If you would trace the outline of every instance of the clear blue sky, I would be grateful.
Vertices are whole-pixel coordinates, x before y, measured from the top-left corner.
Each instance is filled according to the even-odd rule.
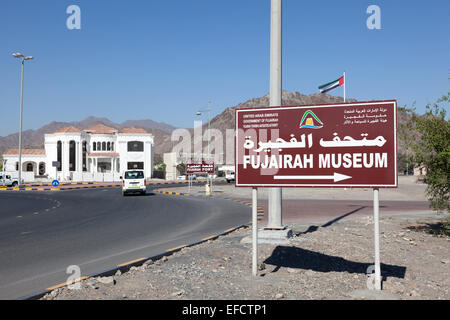
[[[24,129],[36,129],[51,121],[77,121],[91,115],[105,117],[117,122],[132,119],[150,119],[184,127],[192,127],[196,110],[211,101],[215,116],[228,107],[269,92],[269,54],[270,0],[127,0],[26,0],[22,1],[2,0],[0,4],[0,108],[1,114],[0,137],[18,131],[19,117],[20,63],[10,55],[15,52],[36,56],[35,60],[25,63]],[[410,105],[417,100],[417,110],[423,111],[426,103],[432,102],[449,91],[450,63],[450,0],[424,1],[356,1],[313,1],[283,0],[283,89],[309,94],[318,92],[318,86],[339,77],[343,71],[347,71],[347,96],[359,100],[398,99],[400,105]],[[366,28],[367,6],[375,4],[381,8],[381,30],[370,30]],[[66,8],[73,3],[81,7],[81,30],[68,30]],[[339,87],[330,94],[343,95]]]

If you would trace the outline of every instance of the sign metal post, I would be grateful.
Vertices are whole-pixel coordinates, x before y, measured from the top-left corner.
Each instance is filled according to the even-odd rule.
[[[374,198],[373,202],[374,212],[374,236],[375,258],[375,290],[381,290],[381,278],[380,255],[380,239],[379,234],[380,236],[379,225],[379,189],[374,187]]]
[[[192,175],[188,175],[188,185],[189,195],[191,192],[191,183]]]
[[[252,222],[253,234],[252,249],[253,247],[252,254],[252,272],[253,276],[257,276],[258,266],[258,233],[257,212],[257,188],[252,188]]]
[[[61,164],[61,162],[57,161],[53,161],[52,164],[53,168],[54,166],[56,170],[55,179],[58,180],[59,180],[58,177],[58,169],[60,168]]]
[[[202,160],[202,162],[195,162],[187,163],[186,166],[186,174],[190,176],[193,174],[207,174],[207,185],[206,185],[209,189],[210,195],[212,192],[212,178],[210,178],[211,173],[214,174],[214,162],[207,162]]]

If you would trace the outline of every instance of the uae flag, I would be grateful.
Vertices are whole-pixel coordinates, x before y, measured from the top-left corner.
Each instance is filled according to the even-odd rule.
[[[345,79],[343,75],[342,77],[334,81],[328,83],[318,87],[321,93],[325,93],[337,87],[344,85],[345,81]]]

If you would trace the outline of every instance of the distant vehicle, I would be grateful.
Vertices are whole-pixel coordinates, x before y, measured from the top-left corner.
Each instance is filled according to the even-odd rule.
[[[125,172],[123,177],[121,177],[122,181],[122,192],[123,196],[124,196],[129,193],[133,193],[137,192],[138,193],[145,194],[146,192],[146,180],[144,176],[144,171],[142,170],[130,170]]]
[[[231,182],[235,181],[235,175],[234,171],[229,171],[231,172],[227,172],[225,176],[227,183],[231,183]]]
[[[10,175],[0,174],[0,186],[15,187],[18,185],[18,179],[13,178],[12,179]]]
[[[198,177],[194,174],[190,175],[183,174],[179,176],[178,175],[177,180],[189,180],[189,178],[192,180],[196,180],[197,178]]]

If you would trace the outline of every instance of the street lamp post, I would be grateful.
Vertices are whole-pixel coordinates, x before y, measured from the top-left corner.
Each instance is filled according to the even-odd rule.
[[[23,107],[23,91],[24,69],[24,64],[26,60],[31,60],[35,57],[29,56],[25,56],[20,53],[15,53],[11,55],[15,58],[21,59],[22,66],[21,69],[21,80],[20,113],[19,135],[19,159],[18,186],[20,187],[22,183],[21,175],[22,173],[22,160],[21,162],[22,154],[22,129]]]
[[[208,159],[210,156],[210,119],[210,114],[211,110],[210,106],[210,102],[207,104],[209,105],[208,109],[200,110],[197,113],[198,116],[202,115],[203,112],[208,112],[208,138],[207,151]],[[211,179],[211,178],[207,182],[211,189],[212,186]],[[208,173],[208,177],[210,176]],[[203,160],[203,157],[202,158]]]

